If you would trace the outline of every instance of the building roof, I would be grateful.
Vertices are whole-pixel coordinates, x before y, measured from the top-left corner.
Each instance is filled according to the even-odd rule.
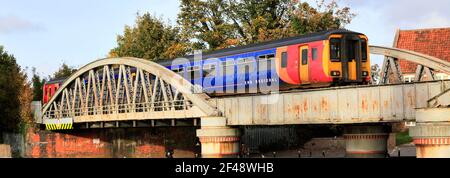
[[[443,60],[450,61],[450,27],[445,28],[422,29],[406,30],[400,30],[397,32],[396,39],[394,43],[394,47],[413,51],[425,54],[436,57]],[[417,64],[406,61],[400,59],[400,65],[402,73],[406,74],[411,73],[415,73],[416,68]]]

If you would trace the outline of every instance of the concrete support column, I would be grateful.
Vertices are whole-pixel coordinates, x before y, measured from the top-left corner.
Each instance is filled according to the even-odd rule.
[[[374,125],[372,126],[347,126],[345,129],[344,136],[346,148],[346,157],[353,158],[385,158],[387,155],[387,140],[389,136],[390,128],[389,126]]]
[[[409,135],[413,137],[413,141],[416,146],[416,154],[417,158],[450,158],[450,108],[429,108],[425,109],[416,109],[416,126],[410,128]]]
[[[197,135],[201,143],[201,153],[203,158],[216,158],[233,157],[237,157],[240,151],[239,147],[240,135],[239,129],[232,128],[226,126],[226,118],[222,117],[206,117],[201,119],[201,129],[197,129]]]

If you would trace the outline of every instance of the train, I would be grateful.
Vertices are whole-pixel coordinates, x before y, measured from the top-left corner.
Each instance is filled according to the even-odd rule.
[[[370,80],[370,60],[367,36],[361,33],[343,29],[335,29],[282,39],[247,45],[216,50],[202,54],[200,58],[195,55],[186,56],[181,60],[167,59],[156,62],[182,76],[195,85],[201,87],[202,91],[212,95],[233,95],[254,92],[262,92],[266,88],[279,91],[295,89],[335,86],[368,84]],[[53,93],[57,90],[53,90],[44,93],[44,103]],[[44,87],[60,85],[60,82],[47,82]]]

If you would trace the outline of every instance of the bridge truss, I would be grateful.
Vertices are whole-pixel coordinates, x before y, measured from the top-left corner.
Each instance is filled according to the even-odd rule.
[[[55,121],[60,120],[67,120],[75,123],[88,122],[134,120],[163,119],[176,119],[195,118],[216,115],[217,111],[206,101],[209,97],[205,94],[194,94],[192,84],[177,74],[158,64],[147,60],[134,58],[113,58],[111,59],[102,59],[89,64],[79,70],[65,81],[60,88],[51,99],[43,108],[43,117],[44,123],[55,125]]]
[[[191,83],[176,73],[156,63],[144,59],[132,58],[110,58],[95,61],[81,68],[66,80],[47,104],[42,107],[42,123],[47,125],[54,129],[67,129],[67,123],[98,123],[113,122],[125,121],[160,120],[168,120],[222,116],[227,117],[229,125],[254,124],[258,125],[285,124],[300,124],[300,122],[287,122],[298,117],[288,117],[281,122],[273,122],[268,119],[264,122],[253,116],[264,115],[265,112],[251,109],[243,110],[239,107],[245,108],[253,105],[244,106],[238,103],[245,103],[240,96],[229,99],[223,99],[224,103],[229,100],[236,101],[236,104],[228,105],[229,109],[220,104],[221,99],[212,99],[204,93],[193,93],[194,88]],[[433,70],[437,70],[450,73],[450,63],[430,56],[406,50],[374,46],[370,46],[371,54],[385,55],[386,59],[382,75],[382,84],[387,82],[389,70],[394,71],[395,78],[399,81],[393,83],[402,83],[401,71],[397,59],[405,59],[421,65],[420,76],[415,78],[419,80],[424,72],[430,74]],[[450,103],[450,90],[447,82],[440,82],[439,92],[423,98],[428,104],[422,107],[448,107]],[[326,112],[310,110],[305,123],[334,123],[330,120],[322,122]],[[313,89],[319,95],[330,95],[329,89]],[[380,118],[371,116],[372,120],[362,119],[357,122],[379,122]],[[355,107],[362,106],[365,100],[351,100]],[[406,100],[400,97],[396,106],[407,106]],[[340,123],[347,123],[347,115],[337,117]],[[277,108],[282,111],[289,107],[283,108],[283,103],[270,108]],[[396,121],[405,119],[405,117],[395,117],[386,120]],[[410,93],[415,96],[404,95],[415,98],[420,91]],[[331,115],[342,112],[330,109]],[[241,115],[252,116],[246,119],[239,119]],[[409,88],[406,86],[393,86],[389,88]],[[358,91],[365,91],[365,86],[359,86]],[[414,115],[407,116],[407,120],[414,120]],[[262,100],[249,99],[247,103]],[[374,88],[375,97],[382,94],[376,95],[378,88]],[[377,103],[381,103],[381,99],[374,98]],[[377,111],[369,113],[381,116]],[[347,90],[343,88],[336,92],[343,92]],[[274,115],[275,119],[280,119],[280,115]],[[284,105],[295,104],[296,100]],[[411,107],[416,107],[414,102],[410,103]],[[400,111],[389,107],[387,110]],[[265,111],[269,110],[268,105],[262,107],[266,107]],[[390,86],[379,86],[384,89]],[[387,114],[384,118],[391,118]],[[330,102],[334,101],[332,96]]]

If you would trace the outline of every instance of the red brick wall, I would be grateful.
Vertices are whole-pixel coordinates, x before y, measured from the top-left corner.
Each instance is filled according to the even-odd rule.
[[[195,143],[196,139],[195,130],[198,128],[192,127],[165,127],[163,128],[134,128],[102,129],[76,130],[61,132],[54,132],[30,129],[27,135],[27,143],[26,156],[36,158],[40,157],[51,158],[55,157],[60,158],[105,158],[116,157],[121,158],[125,157],[130,158],[142,158],[153,157],[160,158],[165,157],[165,152],[167,148],[174,148],[174,157],[194,157],[195,151]]]
[[[398,48],[405,49],[425,54],[439,58],[445,60],[450,61],[450,28],[438,28],[434,29],[429,29],[407,30],[400,30],[396,47]],[[415,73],[415,71],[417,64],[412,63],[404,60],[400,60],[400,66],[403,73]]]

